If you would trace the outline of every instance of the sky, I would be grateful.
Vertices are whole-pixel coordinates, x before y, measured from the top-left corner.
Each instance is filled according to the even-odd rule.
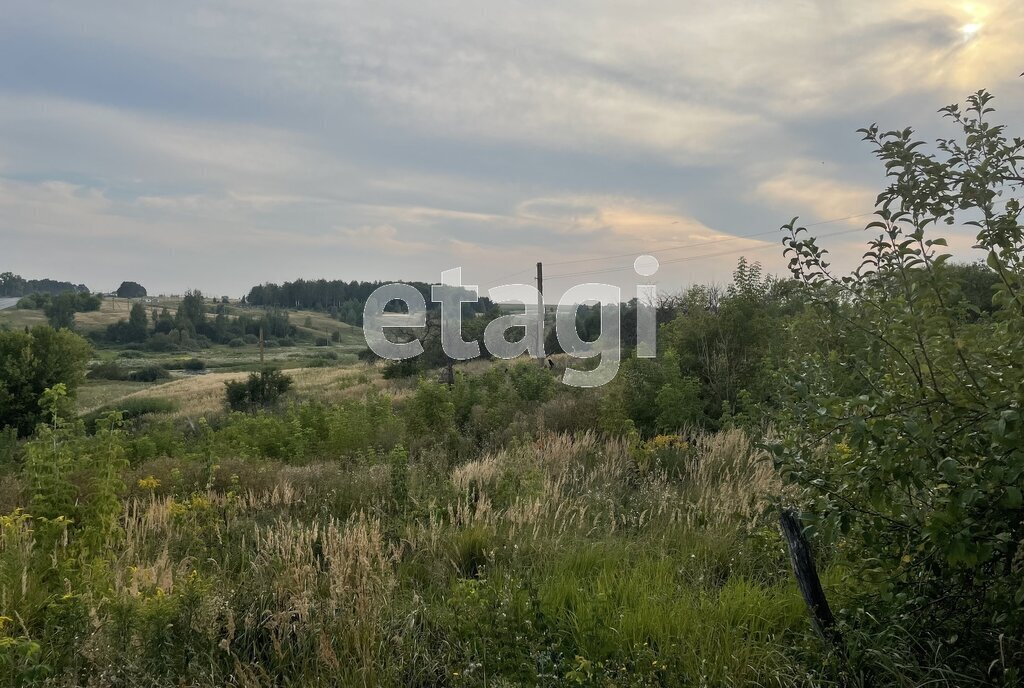
[[[0,271],[72,281],[105,292],[130,279],[159,294],[199,288],[206,294],[240,296],[256,283],[306,278],[439,281],[441,271],[461,267],[466,284],[530,283],[536,261],[544,261],[546,295],[589,280],[630,286],[653,279],[664,292],[695,283],[727,283],[740,254],[785,275],[778,227],[795,216],[813,224],[839,268],[855,265],[869,236],[862,229],[884,182],[883,170],[855,129],[877,121],[883,128],[915,127],[928,141],[954,132],[935,111],[983,87],[996,94],[997,117],[1024,135],[1024,14],[1018,0],[984,0],[972,3],[919,0],[684,2],[677,0],[451,1],[254,0],[150,2],[6,0],[0,19]],[[651,279],[637,277],[630,266],[642,254],[655,255],[662,266]],[[969,232],[953,227],[949,243],[958,257],[971,258]]]

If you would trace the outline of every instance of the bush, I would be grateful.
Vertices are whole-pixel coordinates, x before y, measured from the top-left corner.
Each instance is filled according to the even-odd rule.
[[[88,379],[122,381],[129,379],[130,371],[115,362],[105,362],[92,367],[86,376]]]
[[[149,338],[145,345],[147,350],[155,352],[167,352],[180,350],[180,346],[170,334],[167,334],[158,332]]]
[[[45,390],[63,383],[69,393],[73,393],[84,377],[84,367],[91,354],[91,348],[86,340],[67,330],[58,331],[46,326],[38,326],[27,332],[0,332],[0,426],[15,426],[21,436],[29,435],[44,416],[39,401]]]
[[[128,379],[134,382],[155,382],[161,380],[170,379],[170,373],[162,367],[153,365],[134,371],[130,373]]]
[[[187,371],[196,372],[205,371],[207,367],[206,363],[202,360],[197,358],[191,358],[183,364],[183,369]]]
[[[416,359],[412,358],[408,359],[395,361],[389,361],[384,367],[382,374],[383,379],[400,379],[414,376],[420,372],[422,368]]]
[[[1015,167],[1024,153],[1024,141],[1006,139],[1003,127],[988,122],[991,96],[979,91],[964,114],[957,105],[943,110],[963,131],[962,140],[939,141],[940,156],[926,154],[910,128],[882,133],[874,126],[863,131],[884,164],[892,184],[878,197],[877,221],[867,225],[876,231],[859,269],[848,277],[832,276],[823,252],[803,229],[789,224],[786,242],[793,273],[805,283],[817,309],[806,320],[789,369],[785,415],[777,424],[784,434],[773,450],[787,477],[804,489],[808,515],[818,521],[819,532],[839,532],[850,569],[849,586],[863,597],[845,606],[843,618],[866,635],[906,628],[922,651],[919,662],[942,656],[966,683],[1015,685],[1024,655],[1024,587],[1021,576],[1024,524],[1024,436],[1020,408],[1024,383],[1021,349],[1024,338],[1024,237],[1018,200],[1000,208],[994,199],[1018,195],[1024,183]],[[959,220],[964,210],[977,219],[977,244],[1000,279],[991,316],[965,319],[961,286],[942,266],[950,258],[936,228]],[[893,637],[884,646],[899,645]]]
[[[228,341],[228,346],[232,348],[241,348],[246,346],[246,342],[241,338],[235,338]]]
[[[255,373],[251,373],[246,381],[230,381],[225,383],[226,389],[226,400],[230,410],[251,412],[274,405],[279,399],[292,385],[293,379],[277,370],[270,369]]]

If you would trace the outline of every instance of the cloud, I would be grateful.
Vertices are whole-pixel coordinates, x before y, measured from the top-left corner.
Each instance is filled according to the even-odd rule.
[[[588,0],[502,2],[306,0],[285,4],[265,0],[123,4],[107,0],[81,5],[42,0],[7,7],[0,38],[0,220],[8,267],[39,276],[76,269],[79,282],[101,280],[131,264],[168,291],[207,284],[219,293],[238,293],[254,282],[303,276],[430,278],[459,263],[480,282],[536,263],[605,258],[580,267],[617,267],[620,254],[665,251],[664,258],[693,257],[691,262],[667,263],[658,276],[668,283],[725,278],[743,250],[784,271],[771,231],[795,213],[819,221],[870,211],[883,178],[869,151],[856,143],[853,128],[875,120],[890,127],[938,123],[935,109],[983,86],[995,90],[1002,120],[1019,122],[1024,106],[1018,75],[1024,62],[1024,17],[1013,0],[966,3],[941,0],[744,3],[742,7],[709,1],[616,3]],[[833,242],[845,256],[860,256],[859,238]]]
[[[826,165],[805,160],[798,160],[790,163],[783,169],[757,183],[753,191],[755,197],[779,208],[790,209],[803,209],[810,212],[812,221],[829,221],[844,218],[840,221],[862,226],[865,222],[862,215],[873,211],[878,190],[834,176],[838,171]]]

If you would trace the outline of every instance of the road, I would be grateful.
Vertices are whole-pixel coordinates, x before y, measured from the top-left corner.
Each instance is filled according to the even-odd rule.
[[[0,298],[0,310],[4,310],[8,308],[13,308],[17,303],[20,299],[19,297],[9,298],[3,297],[5,298]]]

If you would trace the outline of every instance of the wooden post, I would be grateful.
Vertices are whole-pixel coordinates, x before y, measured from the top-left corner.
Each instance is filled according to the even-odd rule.
[[[783,537],[787,544],[794,573],[801,594],[808,607],[814,628],[822,638],[836,643],[840,640],[839,635],[834,626],[835,620],[823,590],[817,573],[809,543],[804,533],[802,524],[796,511],[791,508],[781,508],[780,513],[780,525]]]
[[[545,320],[543,290],[543,273],[542,262],[537,262],[536,266],[537,274],[536,278],[538,295],[538,314],[537,353],[538,359],[543,366],[546,360],[544,349],[544,324]]]
[[[259,332],[259,345],[260,363],[262,368],[264,364],[264,330],[261,324]]]

